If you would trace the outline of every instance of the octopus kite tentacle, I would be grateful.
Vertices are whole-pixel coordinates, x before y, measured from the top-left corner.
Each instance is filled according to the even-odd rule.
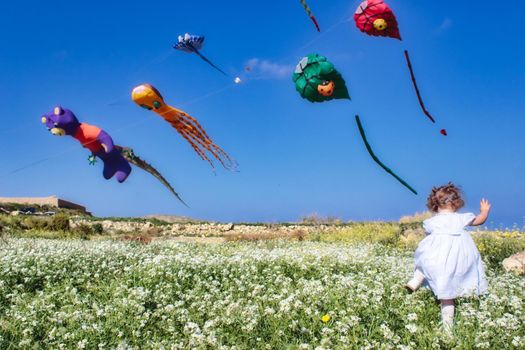
[[[211,139],[196,119],[189,115],[181,111],[180,110],[181,121],[191,129],[195,129],[195,133],[198,137],[197,140],[201,140],[205,141],[206,145],[208,145],[225,158],[229,163],[233,163],[232,159],[230,158],[228,154],[217,145],[213,143]],[[221,161],[220,157],[218,160]]]
[[[213,164],[205,153],[207,151],[213,155],[226,169],[232,169],[232,162],[229,156],[206,135],[200,132],[202,128],[194,118],[195,124],[191,123],[191,121],[187,119],[185,114],[177,114],[178,121],[169,123],[176,128],[179,133],[188,141],[197,153],[204,157],[211,165],[214,168]]]
[[[226,169],[230,169],[234,166],[232,166],[232,162],[228,161],[227,163],[223,158],[222,160],[222,155],[215,153],[218,151],[216,151],[211,147],[209,145],[203,144],[203,141],[201,139],[197,138],[192,134],[187,134],[185,130],[184,132],[187,137],[186,139],[191,143],[195,150],[196,147],[204,156],[205,160],[207,160],[211,165],[213,169],[215,167],[214,166],[210,159],[206,156],[204,150],[206,150],[210,152]]]
[[[170,122],[170,126],[171,124],[192,147],[199,156],[201,159],[210,161],[207,157],[204,151],[202,150],[194,144],[193,140],[185,130],[180,121],[175,121],[177,122]],[[213,168],[213,163],[211,165]]]
[[[214,170],[216,168],[215,167],[213,163],[206,154],[205,151],[195,142],[199,142],[192,134],[188,133],[186,129],[185,128],[180,126],[181,124],[180,122],[179,127],[176,127],[177,130],[181,135],[190,145],[201,159],[207,161]],[[174,126],[175,127],[173,123],[172,126]],[[205,146],[204,149],[206,149]]]
[[[368,152],[374,161],[382,168],[391,175],[403,185],[416,195],[417,195],[417,191],[413,189],[410,185],[396,174],[389,168],[380,161],[374,153],[370,145],[367,140],[366,135],[358,115],[355,116],[358,128],[363,141]]]

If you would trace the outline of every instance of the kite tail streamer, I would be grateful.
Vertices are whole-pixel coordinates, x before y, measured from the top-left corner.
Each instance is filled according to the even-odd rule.
[[[435,123],[435,119],[433,117],[426,109],[419,90],[413,70],[409,55],[407,50],[404,51],[406,60],[411,76],[411,77],[416,93],[419,103],[425,115],[434,123]]]
[[[408,52],[406,49],[404,52],[408,68],[409,68],[410,73],[413,85],[420,105],[422,110],[427,117],[435,124],[435,120],[431,114],[427,110],[422,99],[416,80],[415,76]],[[440,131],[442,135],[447,136],[447,133],[445,129],[443,129]]]
[[[314,24],[318,32],[321,32],[320,28],[316,19],[308,5],[307,5],[305,0],[300,0],[301,3],[308,15]]]
[[[163,177],[159,171],[145,161],[139,157],[135,155],[134,150],[128,147],[115,146],[126,160],[130,163],[144,170],[159,180],[171,193],[177,197],[177,199],[187,207],[188,206],[182,199],[167,180]]]
[[[367,150],[370,155],[374,161],[388,173],[391,175],[412,192],[417,195],[417,191],[416,191],[407,183],[401,178],[397,175],[389,168],[380,161],[374,153],[369,144],[367,140],[366,135],[362,126],[360,119],[358,115],[356,115],[356,120],[360,134]]]
[[[318,32],[322,32],[320,30],[320,28],[316,19],[313,15],[311,16],[310,17],[310,18],[314,24]]]
[[[226,76],[228,76],[228,74],[227,74],[212,62],[198,51],[199,50],[194,49],[194,53],[196,54],[203,60],[209,64],[220,72]]]

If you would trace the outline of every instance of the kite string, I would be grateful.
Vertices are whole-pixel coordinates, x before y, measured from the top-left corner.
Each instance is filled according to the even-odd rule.
[[[154,64],[158,65],[163,62],[167,59],[173,54],[173,50],[171,48],[170,51],[164,52],[158,55],[148,62],[143,64],[139,66],[136,70],[129,74],[130,77],[135,78],[138,74],[143,72],[146,69],[150,67]],[[119,105],[122,101],[127,101],[129,97],[129,93],[125,93],[103,104],[106,106],[112,106]]]
[[[331,32],[340,25],[350,21],[344,19],[349,17],[345,15],[341,20],[335,23],[312,40],[308,42],[304,45],[294,50],[294,53],[287,56],[277,61],[279,63],[287,60],[292,56],[296,59],[296,53],[310,46]],[[62,155],[73,151],[79,147],[75,145],[61,152],[56,152],[51,155],[27,164],[21,167],[17,168],[1,177],[0,179],[6,178],[11,175],[32,167]],[[180,103],[181,106],[187,106],[223,92],[232,88],[238,84],[234,84],[230,83],[222,87],[209,93],[196,97],[185,102]],[[138,68],[132,75],[136,75],[148,67],[155,63],[160,63],[167,59],[173,52],[171,49],[168,54],[160,55]],[[125,129],[137,126],[145,122],[150,117],[143,117],[142,119],[134,123],[132,123],[115,130],[112,134],[118,133]],[[130,94],[126,94],[111,102],[105,104],[111,106],[117,104],[121,101],[128,98]],[[246,81],[257,80],[263,78],[262,74],[258,76],[245,78]],[[16,130],[24,126],[19,127],[1,131],[4,132],[8,132]]]
[[[29,121],[26,122],[21,124],[18,124],[18,126],[8,129],[4,129],[0,130],[0,134],[7,134],[17,130],[24,129],[29,125],[33,124],[33,122]]]
[[[292,58],[297,58],[297,53],[301,52],[305,49],[309,47],[327,35],[335,29],[341,25],[351,21],[346,14],[337,22],[333,24],[313,39],[293,51],[293,53],[286,56],[275,62],[282,63]],[[238,84],[227,84],[222,88],[205,95],[198,97],[193,100],[190,100],[187,104],[193,103],[195,99],[195,101],[199,101],[210,96],[212,96],[232,88]],[[162,62],[168,58],[173,53],[172,49],[167,55],[164,55],[159,61],[158,58],[159,56],[148,63],[144,65],[132,74],[133,75],[137,74],[154,63],[158,63]],[[121,96],[113,102],[106,103],[106,105],[112,106],[117,104],[121,101],[128,98],[128,94]],[[247,77],[243,79],[244,81],[257,80],[264,78],[264,74],[260,74],[260,75],[252,77]],[[181,105],[185,105],[183,102]]]
[[[161,54],[157,56],[147,63],[143,64],[136,70],[129,75],[135,76],[140,72],[154,64],[158,64],[163,62],[173,54],[173,50],[170,50],[167,54],[165,53]],[[28,126],[33,124],[33,121],[28,121],[26,122],[18,125],[18,126],[12,128],[0,130],[0,134],[8,134],[18,130],[23,129]],[[123,94],[109,102],[108,102],[103,105],[112,106],[116,105],[123,101],[129,99],[129,94]]]
[[[294,49],[291,53],[284,56],[282,58],[275,61],[276,64],[286,64],[289,60],[294,59],[294,60],[298,58],[298,56],[304,56],[304,50],[312,45],[327,35],[342,24],[349,22],[349,20],[344,20],[348,16],[343,16],[341,20],[335,23],[331,26],[328,29],[324,30],[313,39],[298,48]],[[244,77],[243,80],[245,82],[250,81],[261,80],[269,77],[263,73],[257,75]]]
[[[345,16],[342,18],[327,29],[322,31],[324,32],[319,34],[313,39],[308,42],[304,45],[294,50],[294,53],[301,52],[305,49],[312,45],[337,28],[341,25],[350,21],[350,20],[344,18],[348,18]],[[293,54],[294,58],[296,58],[297,54]],[[289,56],[285,57],[288,58]]]
[[[55,152],[47,156],[28,163],[9,172],[0,177],[0,179],[7,178],[14,174],[33,167],[45,162],[61,156],[71,152],[79,148],[77,144],[59,152]],[[229,83],[229,84],[218,89],[210,92],[206,94],[199,96],[193,98],[180,103],[180,104],[184,106],[188,106],[197,102],[201,101],[205,99],[223,92],[234,87],[233,83]],[[112,134],[116,134],[122,131],[139,125],[147,121],[151,117],[145,116],[140,118],[140,120],[130,123],[112,131]],[[87,143],[83,145],[85,147],[96,141],[96,140]]]

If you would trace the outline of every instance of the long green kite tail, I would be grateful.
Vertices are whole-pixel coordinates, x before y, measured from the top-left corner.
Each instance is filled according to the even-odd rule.
[[[161,174],[161,173],[148,163],[140,158],[141,157],[136,156],[132,148],[127,147],[115,146],[126,160],[130,163],[144,170],[152,175],[160,181],[171,193],[177,197],[177,199],[187,207],[188,206],[174,189],[171,185]]]
[[[416,195],[418,194],[416,190],[411,187],[410,185],[397,175],[389,168],[380,161],[374,153],[370,145],[367,140],[366,135],[358,115],[355,115],[356,121],[360,134],[368,152],[374,161],[403,185]]]

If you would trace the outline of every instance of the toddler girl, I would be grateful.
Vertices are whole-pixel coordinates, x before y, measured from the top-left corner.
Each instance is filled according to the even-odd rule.
[[[463,229],[467,226],[473,226],[482,225],[487,219],[491,206],[487,200],[482,199],[480,205],[480,212],[477,216],[471,213],[461,214],[456,212],[465,205],[460,191],[454,184],[450,183],[433,189],[427,200],[427,208],[436,215],[424,221],[423,226],[427,236],[420,243],[415,253],[415,270],[414,277],[407,283],[406,288],[411,292],[416,291],[424,281],[432,290],[441,303],[441,313],[443,326],[448,333],[452,330],[454,315],[454,298],[475,294],[479,295],[487,291],[487,283],[481,258],[478,250],[470,235]]]

